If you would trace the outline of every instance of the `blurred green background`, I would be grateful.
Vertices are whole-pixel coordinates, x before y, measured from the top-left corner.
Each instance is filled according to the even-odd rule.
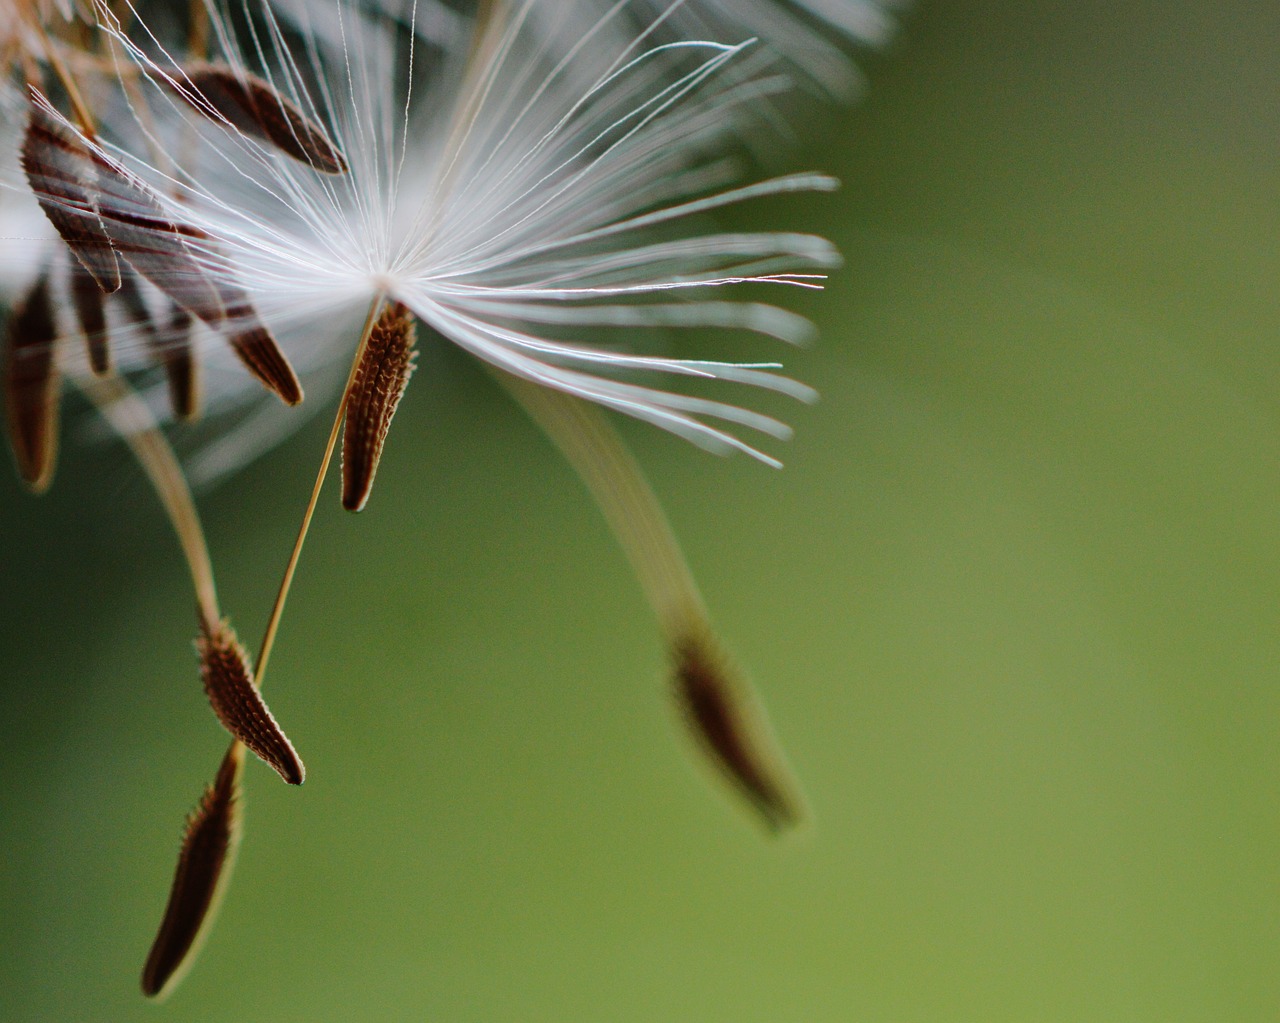
[[[52,494],[36,503],[5,473],[0,490],[0,1016],[6,1020],[873,1021],[1268,1021],[1280,1014],[1280,753],[1280,543],[1280,6],[1237,3],[1010,3],[919,3],[891,51],[864,61],[870,89],[857,109],[831,113],[800,160],[844,179],[840,195],[759,209],[766,221],[829,233],[848,257],[827,294],[792,303],[820,323],[821,346],[787,356],[788,368],[824,393],[817,407],[782,410],[798,429],[783,472],[705,455],[652,431],[622,425],[665,502],[728,643],[751,670],[816,814],[808,834],[771,844],[694,767],[665,696],[660,645],[638,590],[583,489],[523,417],[456,352],[427,352],[394,431],[369,511],[347,517],[332,493],[317,520],[273,664],[270,701],[311,769],[300,792],[250,764],[246,840],[226,907],[196,969],[165,1008],[144,1003],[136,979],[166,897],[181,824],[226,746],[197,683],[190,592],[168,530],[122,448],[68,449]],[[255,641],[310,483],[323,429],[318,425],[202,501],[226,606]]]

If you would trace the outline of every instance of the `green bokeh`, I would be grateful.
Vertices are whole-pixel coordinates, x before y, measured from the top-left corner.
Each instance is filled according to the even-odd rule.
[[[246,840],[226,907],[196,970],[163,1009],[144,1003],[136,979],[164,900],[181,823],[226,745],[201,696],[191,649],[192,601],[169,533],[123,450],[69,446],[53,493],[37,503],[0,479],[0,1017],[7,1020],[538,1021],[1264,1021],[1280,1010],[1280,829],[1277,825],[1280,382],[1280,8],[1254,4],[922,3],[890,52],[867,62],[870,89],[860,108],[831,114],[804,160],[844,179],[840,195],[761,207],[761,222],[829,233],[848,259],[826,294],[793,302],[821,326],[820,347],[788,356],[788,367],[824,393],[813,409],[780,408],[799,430],[782,473],[701,454],[654,432],[622,425],[667,506],[726,638],[756,680],[816,814],[808,834],[770,844],[692,766],[663,689],[661,649],[637,588],[580,485],[517,411],[456,352],[428,351],[402,411],[368,512],[346,517],[331,494],[314,530],[272,668],[271,703],[309,764],[309,781],[297,792],[250,764]],[[317,426],[202,501],[226,603],[249,639],[265,616],[323,438]]]

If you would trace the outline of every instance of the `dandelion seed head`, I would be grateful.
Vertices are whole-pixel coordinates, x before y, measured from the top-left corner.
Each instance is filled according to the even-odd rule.
[[[373,300],[401,302],[433,332],[501,370],[653,423],[712,450],[760,452],[735,434],[739,426],[781,438],[788,430],[774,420],[720,400],[686,395],[652,385],[656,373],[760,387],[805,399],[812,393],[765,365],[698,361],[632,351],[637,332],[689,326],[752,331],[799,343],[809,334],[805,322],[765,301],[736,299],[741,288],[814,288],[839,260],[829,242],[799,233],[706,231],[706,214],[759,196],[835,187],[824,175],[798,173],[742,187],[734,133],[762,96],[784,87],[778,76],[743,73],[756,41],[665,40],[660,29],[685,6],[674,2],[636,30],[641,0],[602,6],[592,1],[494,3],[461,45],[445,46],[361,13],[344,0],[323,0],[285,19],[268,6],[210,6],[212,61],[223,81],[256,82],[330,141],[345,165],[341,174],[247,129],[182,57],[150,28],[141,11],[95,0],[95,13],[122,82],[121,117],[92,145],[146,186],[205,275],[247,295],[304,377],[337,376],[328,367],[351,360],[355,327]],[[259,394],[245,374],[220,373],[217,338],[203,327],[198,333],[201,359],[212,356],[210,411],[251,410]],[[145,360],[146,338],[126,328],[118,345],[125,368]]]
[[[769,293],[820,288],[839,256],[825,239],[793,231],[727,230],[715,224],[716,211],[762,197],[836,188],[825,174],[797,173],[750,182],[743,130],[789,83],[777,67],[778,12],[804,9],[809,29],[826,23],[854,36],[853,11],[880,11],[874,0],[740,0],[482,0],[468,17],[436,0],[201,0],[184,11],[138,0],[0,0],[0,66],[14,74],[0,81],[0,293],[12,296],[3,354],[6,420],[19,472],[34,492],[48,486],[56,464],[61,383],[69,376],[129,445],[175,530],[192,578],[201,620],[200,669],[213,711],[235,740],[189,825],[164,918],[143,974],[144,993],[163,997],[190,966],[224,890],[240,832],[238,807],[246,746],[296,785],[303,766],[259,694],[296,566],[341,432],[344,507],[357,512],[369,498],[389,430],[424,344],[452,343],[480,360],[571,460],[625,547],[660,623],[687,718],[707,751],[774,829],[796,822],[799,804],[748,691],[717,642],[696,587],[651,491],[596,406],[644,420],[713,451],[742,451],[777,466],[749,437],[788,438],[787,424],[723,396],[750,387],[808,401],[814,392],[780,373],[780,363],[681,358],[653,343],[674,327],[749,332],[799,344],[812,335],[804,318],[769,302]],[[326,449],[255,661],[230,630],[218,604],[211,559],[188,481],[211,482],[260,454],[299,426],[300,377],[336,407]],[[157,423],[196,418],[202,393],[211,418],[205,445],[183,465]],[[49,33],[56,18],[86,23]]]

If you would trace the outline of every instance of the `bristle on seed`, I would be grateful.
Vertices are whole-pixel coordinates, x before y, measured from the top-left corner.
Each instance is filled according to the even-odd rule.
[[[177,79],[174,84],[179,94],[189,105],[214,122],[225,123],[242,132],[272,144],[289,156],[325,173],[342,174],[348,171],[348,163],[321,127],[305,115],[296,105],[268,83],[246,71],[219,64],[196,63],[185,66],[182,71],[185,82]]]
[[[158,999],[170,993],[190,967],[212,923],[232,870],[242,830],[240,806],[243,747],[232,743],[214,780],[188,819],[171,890],[161,924],[146,961],[140,981],[144,995]]]
[[[58,443],[60,384],[55,343],[58,335],[48,276],[45,270],[10,316],[4,344],[4,392],[8,438],[14,454],[20,476],[31,491],[41,494],[49,487],[55,467]]]
[[[239,643],[234,632],[224,619],[211,634],[206,629],[196,643],[201,663],[201,672],[205,690],[215,714],[230,733],[276,771],[289,784],[300,785],[305,777],[305,768],[292,745],[272,715],[255,684],[247,653]]]
[[[771,749],[771,742],[743,682],[735,678],[726,658],[705,630],[692,631],[672,645],[676,691],[689,725],[717,767],[747,799],[770,830],[778,832],[798,823],[802,816],[798,800],[792,795],[779,759]]]
[[[368,500],[392,419],[404,394],[416,364],[416,322],[411,312],[401,303],[388,303],[373,327],[348,391],[344,428],[342,466],[343,484],[342,506],[351,511],[361,511]]]

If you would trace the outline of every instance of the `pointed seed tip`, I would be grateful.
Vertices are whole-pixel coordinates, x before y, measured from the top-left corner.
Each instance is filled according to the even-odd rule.
[[[287,357],[272,334],[265,326],[259,324],[230,337],[230,344],[237,355],[254,376],[286,404],[291,407],[300,404],[304,397],[303,389]]]
[[[189,970],[214,919],[234,863],[242,827],[239,809],[243,756],[240,745],[234,742],[220,765],[218,773],[187,820],[181,848],[163,918],[141,973],[142,994],[159,1001],[167,997]]]
[[[367,504],[368,493],[348,493],[344,491],[342,498],[342,504],[345,510],[355,513],[363,511]]]
[[[38,497],[47,493],[51,487],[54,474],[51,466],[48,471],[34,479],[23,476],[22,481],[24,487],[30,495]]]
[[[770,834],[779,834],[798,825],[803,818],[798,799],[791,794],[791,785],[759,713],[744,683],[735,678],[711,635],[704,629],[691,630],[671,645],[677,691],[687,721],[710,759],[746,800]]]

